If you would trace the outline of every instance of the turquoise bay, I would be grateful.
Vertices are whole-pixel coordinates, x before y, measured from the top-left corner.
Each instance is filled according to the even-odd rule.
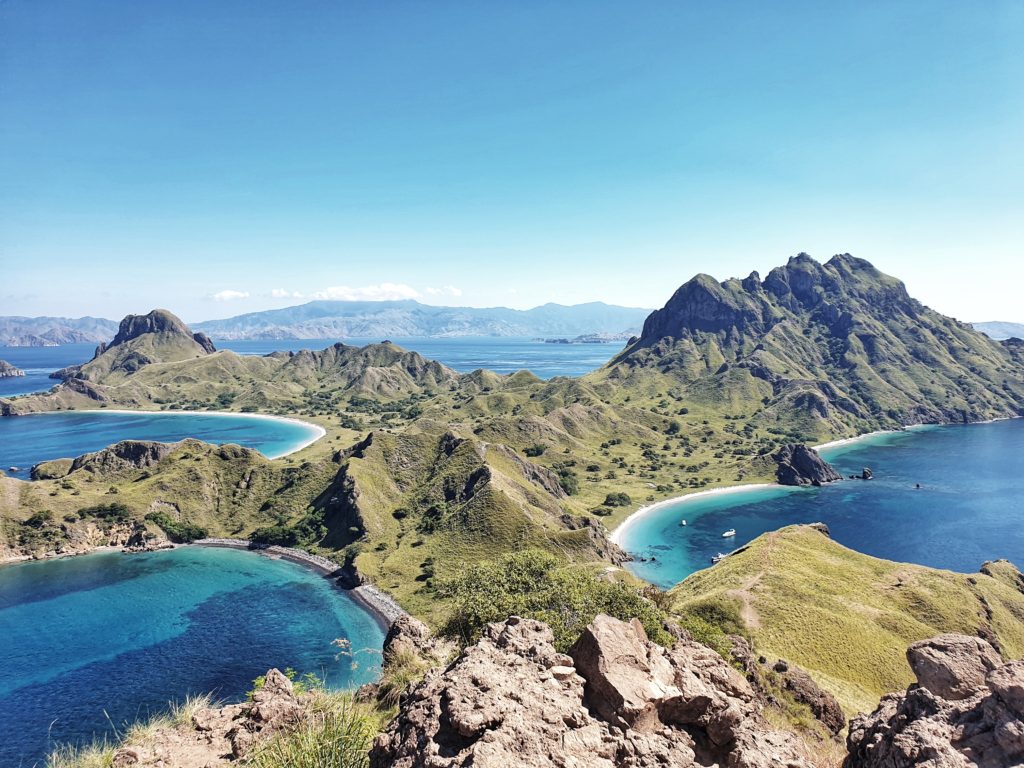
[[[619,539],[623,547],[639,559],[627,565],[633,573],[666,589],[698,570],[711,566],[711,556],[740,546],[765,532],[795,523],[826,522],[835,540],[848,547],[878,557],[965,572],[976,571],[984,561],[1002,558],[1024,565],[1024,418],[984,424],[929,427],[881,435],[822,450],[822,455],[847,476],[870,466],[874,473],[873,481],[847,480],[821,488],[760,488],[682,500],[653,509],[624,528]],[[722,538],[723,531],[736,528],[736,538]]]
[[[119,441],[129,439],[173,442],[190,437],[212,443],[233,443],[258,450],[269,458],[275,458],[293,451],[318,438],[322,433],[319,427],[299,421],[245,414],[128,412],[96,410],[46,413],[0,418],[0,468],[17,477],[27,478],[30,467],[36,463],[57,458],[75,457],[84,453],[99,450]],[[9,471],[9,467],[17,467],[18,471]]]
[[[164,710],[169,700],[181,700],[189,694],[209,692],[226,701],[241,700],[254,678],[273,666],[317,673],[333,688],[347,688],[372,680],[378,672],[384,631],[370,614],[327,580],[300,566],[242,551],[191,547],[139,555],[102,553],[61,560],[0,567],[0,636],[5,662],[0,671],[0,718],[5,724],[5,738],[0,741],[0,766],[32,766],[57,742],[81,743],[112,734],[127,723]],[[339,653],[338,639],[348,640],[352,654]]]

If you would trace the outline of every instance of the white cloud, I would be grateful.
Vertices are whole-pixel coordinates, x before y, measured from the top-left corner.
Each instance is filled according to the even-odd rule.
[[[303,293],[296,291],[289,291],[285,289],[277,288],[271,290],[270,295],[273,298],[292,298],[299,299],[303,298]]]
[[[463,291],[459,288],[451,285],[447,285],[439,288],[429,287],[425,289],[425,293],[431,296],[461,297]]]
[[[249,292],[226,289],[218,292],[212,295],[213,300],[220,302],[226,302],[249,298]]]
[[[405,284],[382,283],[380,284],[360,287],[334,286],[310,295],[315,299],[323,299],[357,301],[375,301],[413,299],[420,297],[420,293],[412,287]]]

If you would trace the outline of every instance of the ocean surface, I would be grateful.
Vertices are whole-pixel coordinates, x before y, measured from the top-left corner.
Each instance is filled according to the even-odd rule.
[[[1024,568],[1024,418],[984,424],[928,427],[877,436],[820,451],[845,477],[871,467],[874,480],[846,480],[820,488],[768,488],[699,497],[658,507],[623,530],[620,543],[635,556],[655,559],[651,562],[632,562],[627,566],[634,574],[666,589],[698,570],[711,566],[712,555],[731,551],[764,533],[791,524],[821,521],[829,526],[833,539],[846,546],[877,557],[972,573],[988,560],[1006,558]],[[724,539],[721,533],[735,528],[736,538]]]
[[[315,673],[334,688],[348,688],[373,680],[379,671],[383,632],[375,620],[345,593],[306,568],[244,551],[191,547],[136,555],[100,553],[75,558],[0,567],[0,723],[0,767],[36,765],[56,743],[88,744],[95,738],[111,738],[127,724],[165,710],[168,701],[183,701],[186,695],[213,691],[223,701],[241,701],[257,676],[272,667]],[[353,652],[340,655],[337,638],[347,640]]]
[[[527,368],[543,380],[558,376],[579,376],[602,366],[623,347],[622,343],[594,344],[549,344],[531,339],[502,337],[406,338],[394,337],[389,340],[401,347],[418,352],[427,358],[439,361],[459,372],[469,372],[483,367],[504,374]],[[59,382],[47,377],[54,370],[91,360],[96,345],[78,344],[53,347],[0,347],[0,358],[25,371],[26,377],[0,379],[0,398],[48,390]],[[321,350],[339,341],[355,346],[381,342],[380,338],[247,341],[228,341],[213,339],[217,349],[229,349],[245,355],[264,355],[276,351]]]
[[[129,413],[94,411],[44,413],[0,419],[0,468],[12,477],[28,478],[32,464],[56,458],[72,458],[87,452],[99,450],[121,440],[132,439],[172,442],[190,437],[217,444],[233,443],[258,450],[270,459],[286,454],[317,436],[318,430],[314,426],[295,421],[238,414],[228,416],[214,413]]]

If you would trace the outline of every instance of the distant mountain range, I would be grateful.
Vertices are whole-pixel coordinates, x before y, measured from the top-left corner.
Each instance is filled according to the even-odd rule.
[[[1024,339],[1024,324],[1019,323],[996,321],[982,322],[972,323],[973,327],[995,340],[1002,340],[1015,337]]]
[[[109,340],[118,331],[118,322],[101,318],[89,317],[76,318],[44,317],[0,316],[0,346],[37,347],[81,343],[97,343]]]
[[[550,303],[528,310],[430,306],[411,300],[399,301],[315,301],[293,307],[250,313],[220,320],[211,320],[193,324],[194,329],[216,339],[235,340],[260,339],[311,339],[478,336],[571,337],[594,334],[631,335],[638,332],[650,310],[617,306],[596,302],[569,306]],[[118,322],[99,318],[0,317],[0,346],[47,346],[76,343],[100,343],[108,341],[118,330]]]
[[[412,300],[396,301],[314,301],[299,306],[246,314],[227,319],[195,323],[192,327],[214,338],[233,340],[245,339],[332,338],[370,337],[539,336],[573,336],[596,333],[616,333],[638,331],[651,310],[616,306],[597,302],[568,306],[550,303],[528,310],[517,310],[503,307],[481,308],[429,306]]]

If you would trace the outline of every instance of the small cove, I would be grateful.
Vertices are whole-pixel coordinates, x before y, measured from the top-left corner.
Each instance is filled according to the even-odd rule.
[[[82,743],[112,735],[127,723],[164,710],[168,701],[207,691],[224,701],[239,701],[252,686],[252,679],[274,666],[318,674],[333,688],[351,688],[377,677],[384,633],[376,618],[326,578],[292,563],[232,549],[187,547],[168,551],[135,555],[106,552],[73,558],[0,567],[0,634],[5,662],[0,672],[0,715],[7,735],[0,742],[0,766],[32,766],[56,743]],[[336,639],[348,640],[353,653],[340,654]]]
[[[257,450],[269,458],[276,458],[294,451],[318,439],[324,433],[320,427],[297,420],[255,415],[189,412],[168,413],[139,411],[135,412],[94,410],[55,412],[0,418],[0,468],[12,476],[27,479],[32,465],[46,460],[75,457],[88,452],[100,450],[119,441],[131,439],[170,442],[191,438],[217,444],[232,443]]]
[[[864,440],[823,448],[822,455],[846,477],[870,466],[874,473],[873,481],[847,480],[821,488],[760,487],[726,494],[708,495],[665,504],[636,519],[619,533],[619,542],[638,559],[627,566],[632,573],[665,589],[694,572],[710,566],[713,554],[733,550],[766,532],[795,523],[825,522],[838,543],[873,556],[965,572],[975,572],[984,561],[1002,558],[1024,565],[1024,419],[981,424],[941,426],[874,435]],[[723,531],[734,527],[736,538],[722,538]]]

